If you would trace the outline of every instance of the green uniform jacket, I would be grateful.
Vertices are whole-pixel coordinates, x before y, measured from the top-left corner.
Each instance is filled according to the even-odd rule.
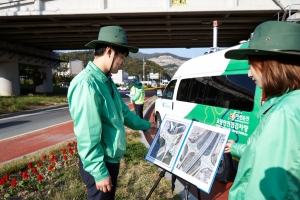
[[[69,107],[72,119],[74,123],[74,130],[78,143],[78,151],[84,167],[85,171],[89,172],[95,179],[96,182],[100,181],[108,177],[109,173],[105,165],[104,161],[112,163],[118,163],[123,156],[126,149],[126,136],[124,124],[129,127],[135,130],[148,130],[150,126],[150,122],[140,119],[140,117],[131,112],[121,97],[114,83],[105,76],[100,69],[95,66],[92,62],[89,62],[86,68],[72,80],[68,92]],[[112,98],[112,89],[114,98]]]
[[[264,199],[293,200],[300,199],[300,100],[300,90],[296,90],[278,97],[271,98],[264,103],[258,114],[261,120],[260,123],[252,135],[248,140],[247,145],[233,144],[231,148],[232,155],[240,157],[240,161],[237,174],[229,193],[229,199],[243,199],[260,200]]]

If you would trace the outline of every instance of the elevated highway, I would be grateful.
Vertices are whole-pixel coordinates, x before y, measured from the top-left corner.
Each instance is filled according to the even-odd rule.
[[[237,44],[242,40],[247,40],[257,25],[268,20],[279,20],[292,19],[296,22],[300,20],[297,12],[300,8],[300,0],[243,0],[200,0],[113,0],[89,0],[85,1],[79,0],[0,0],[0,50],[0,96],[13,95],[19,95],[19,89],[15,85],[18,81],[18,64],[29,64],[47,73],[47,77],[51,77],[51,69],[59,65],[59,60],[48,56],[40,63],[26,63],[33,54],[25,54],[18,49],[25,48],[30,48],[29,52],[42,50],[49,53],[55,50],[72,50],[85,49],[86,43],[97,38],[100,27],[113,24],[121,26],[126,30],[129,44],[142,48],[183,48],[212,47],[213,41],[212,21],[218,20],[218,47],[229,47]],[[51,78],[39,88],[41,92],[51,92]],[[34,56],[35,61],[42,57]],[[16,54],[13,61],[12,53]]]

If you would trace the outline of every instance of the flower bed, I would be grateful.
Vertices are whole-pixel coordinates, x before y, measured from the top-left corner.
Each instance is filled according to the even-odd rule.
[[[67,147],[54,151],[49,151],[48,155],[45,154],[41,156],[40,160],[36,162],[28,162],[27,166],[23,166],[19,172],[8,173],[4,174],[0,180],[0,199],[9,199],[13,197],[20,196],[26,196],[26,194],[47,189],[48,185],[58,173],[62,170],[77,163],[78,159],[77,145],[77,141],[67,142]]]

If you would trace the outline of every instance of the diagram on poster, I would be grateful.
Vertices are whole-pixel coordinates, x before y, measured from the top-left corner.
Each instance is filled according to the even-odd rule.
[[[146,160],[151,162],[180,177],[189,182],[195,185],[200,189],[207,193],[209,193],[226,143],[229,136],[230,130],[217,127],[190,120],[177,118],[177,117],[167,115],[164,119],[161,126],[156,135],[152,143],[146,156]]]
[[[171,171],[171,167],[173,166],[180,147],[192,121],[179,118],[166,116],[163,121],[149,149],[146,159],[155,164],[167,170],[167,171]]]

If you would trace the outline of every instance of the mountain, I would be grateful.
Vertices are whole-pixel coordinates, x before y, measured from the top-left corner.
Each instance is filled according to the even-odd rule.
[[[143,58],[154,62],[160,66],[166,68],[171,68],[175,67],[175,68],[180,66],[185,62],[191,58],[188,58],[182,57],[169,53],[158,53],[146,54],[139,52],[135,54],[129,54],[130,57],[142,60]]]
[[[130,53],[129,56],[133,58],[141,59],[145,58],[146,59],[156,58],[163,55],[166,56],[173,56],[171,57],[176,58],[180,60],[184,60],[186,61],[190,59],[190,58],[181,57],[170,53],[157,53],[147,54],[139,52],[134,54],[132,53]]]

